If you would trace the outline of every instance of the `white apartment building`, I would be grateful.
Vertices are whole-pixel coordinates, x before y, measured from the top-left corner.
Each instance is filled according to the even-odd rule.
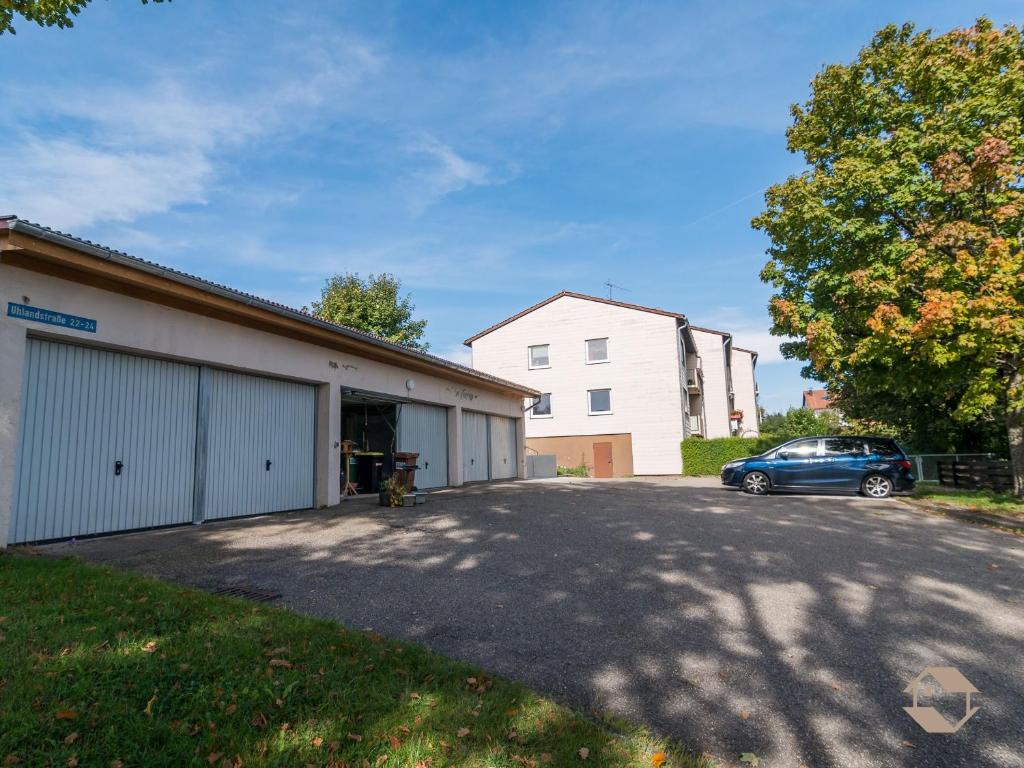
[[[556,455],[559,466],[586,466],[592,476],[602,477],[680,473],[681,468],[680,441],[690,435],[717,437],[758,434],[757,388],[754,373],[758,353],[734,347],[730,333],[692,327],[684,314],[563,291],[467,339],[475,370],[518,381],[542,394],[538,401],[527,401],[524,423],[527,453]]]

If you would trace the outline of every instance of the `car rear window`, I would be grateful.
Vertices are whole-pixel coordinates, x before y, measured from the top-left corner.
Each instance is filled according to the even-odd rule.
[[[865,442],[867,443],[869,453],[874,454],[886,459],[897,458],[901,459],[904,458],[904,454],[894,440],[876,439],[868,438]]]
[[[860,438],[848,437],[838,437],[834,438],[826,438],[824,442],[825,456],[862,455],[865,453],[864,441]]]

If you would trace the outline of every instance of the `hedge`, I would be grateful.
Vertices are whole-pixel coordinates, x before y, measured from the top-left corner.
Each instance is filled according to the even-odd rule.
[[[733,437],[709,439],[694,437],[683,440],[681,444],[681,450],[683,465],[683,474],[691,476],[718,475],[723,465],[732,460],[757,454],[777,444],[772,437],[763,436],[758,438]]]

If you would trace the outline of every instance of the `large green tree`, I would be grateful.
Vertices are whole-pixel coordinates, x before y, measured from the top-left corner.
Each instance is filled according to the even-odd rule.
[[[416,320],[413,316],[415,308],[409,295],[401,295],[401,281],[391,274],[370,275],[365,280],[355,273],[337,274],[327,280],[322,290],[320,300],[312,302],[311,310],[313,314],[325,320],[372,333],[389,341],[416,349],[426,350],[429,345],[421,340],[427,324],[425,320]]]
[[[74,19],[92,0],[0,0],[0,35],[6,33],[17,34],[13,27],[14,14],[18,15],[41,26],[56,26],[60,28],[71,28],[74,24]],[[166,0],[141,0],[141,4],[161,3]]]
[[[770,307],[776,334],[796,337],[782,345],[785,355],[808,362],[804,374],[827,383],[846,414],[876,417],[869,410],[887,405],[896,420],[954,419],[982,430],[995,421],[1003,425],[1009,441],[1018,495],[1024,495],[1024,194],[1024,34],[1012,25],[999,29],[983,18],[972,27],[938,35],[906,25],[882,28],[852,64],[827,66],[813,79],[809,101],[793,107],[793,123],[787,133],[789,149],[804,156],[809,169],[767,190],[767,209],[752,223],[771,237],[770,259],[761,276],[776,289]]]

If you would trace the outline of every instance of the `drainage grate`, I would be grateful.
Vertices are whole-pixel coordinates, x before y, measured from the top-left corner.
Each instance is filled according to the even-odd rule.
[[[219,587],[211,590],[212,594],[216,595],[240,598],[258,602],[270,602],[281,597],[280,593],[274,592],[259,588],[240,585],[233,585]]]

